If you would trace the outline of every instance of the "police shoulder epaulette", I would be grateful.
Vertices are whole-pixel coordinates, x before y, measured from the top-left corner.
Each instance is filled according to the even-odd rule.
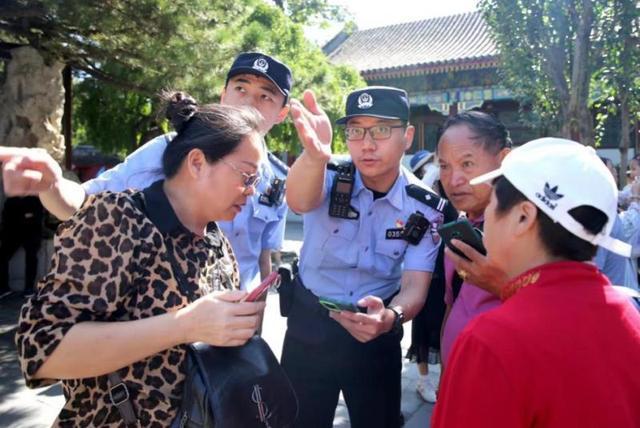
[[[267,152],[268,160],[270,164],[279,170],[282,174],[287,175],[289,170],[289,168],[285,163],[272,153],[271,152]]]
[[[444,214],[449,202],[432,191],[414,184],[411,184],[404,187],[408,195],[409,196],[434,209]]]

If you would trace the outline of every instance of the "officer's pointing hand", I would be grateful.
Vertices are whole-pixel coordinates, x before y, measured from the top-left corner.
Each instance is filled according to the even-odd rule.
[[[56,162],[45,150],[37,148],[27,149],[28,148],[5,147],[0,146],[0,162],[2,162],[2,176],[5,193],[9,196],[15,196],[36,195],[51,188],[57,182],[62,178],[62,172],[60,167]]]
[[[297,100],[291,100],[291,115],[299,137],[307,155],[316,160],[328,162],[331,155],[332,130],[331,123],[328,117],[317,103],[314,93],[308,89],[303,95],[303,99],[304,105]]]
[[[367,308],[367,313],[353,313],[348,311],[334,312],[330,312],[330,316],[339,323],[357,340],[364,343],[370,341],[387,332],[391,329],[393,322],[393,316],[389,317],[383,302],[380,298],[373,296],[368,296],[358,301],[358,306]]]

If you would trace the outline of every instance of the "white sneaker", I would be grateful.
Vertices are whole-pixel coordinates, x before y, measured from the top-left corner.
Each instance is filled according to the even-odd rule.
[[[417,384],[417,389],[416,387],[417,392],[423,400],[429,403],[436,403],[436,392],[437,388],[429,377],[424,380],[419,380]]]

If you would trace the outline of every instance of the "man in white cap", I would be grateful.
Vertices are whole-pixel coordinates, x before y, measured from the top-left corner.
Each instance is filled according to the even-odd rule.
[[[617,193],[613,178],[593,149],[568,140],[545,138],[528,143],[507,155],[499,169],[470,181],[475,185],[493,181],[492,199],[485,212],[484,241],[489,257],[503,269],[511,279],[501,290],[502,305],[479,316],[465,328],[454,345],[444,377],[432,421],[432,427],[637,427],[640,420],[640,373],[633,365],[640,360],[640,314],[629,298],[617,292],[591,262],[598,245],[628,257],[630,246],[609,237],[616,217]],[[465,243],[453,240],[452,244],[462,249]]]

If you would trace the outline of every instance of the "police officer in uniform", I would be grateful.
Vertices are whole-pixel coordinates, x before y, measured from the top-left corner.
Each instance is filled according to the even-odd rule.
[[[283,245],[287,213],[288,209],[285,199],[285,187],[288,167],[274,155],[268,151],[267,162],[262,163],[259,170],[260,180],[257,186],[255,195],[251,197],[238,215],[231,222],[219,222],[219,226],[228,238],[239,262],[242,289],[253,290],[271,271],[271,252],[280,250]],[[243,53],[236,58],[227,75],[227,83],[222,100],[229,99],[228,91],[234,91],[233,85],[239,76],[241,83],[247,74],[267,79],[273,83],[284,99],[278,98],[274,106],[265,106],[268,111],[277,111],[276,120],[268,124],[270,130],[272,126],[284,120],[288,111],[288,103],[292,82],[291,70],[283,63],[267,55],[256,53]],[[257,102],[266,102],[249,99],[244,102],[252,107]]]
[[[409,123],[409,102],[405,90],[387,87],[368,87],[353,92],[347,97],[346,116],[336,122],[343,125],[352,162],[335,166],[328,165],[331,154],[331,124],[309,90],[304,95],[304,105],[292,100],[292,114],[304,151],[291,168],[287,190],[287,199],[291,209],[304,215],[304,242],[301,252],[299,274],[293,284],[290,300],[283,302],[288,316],[288,326],[282,351],[282,365],[289,376],[299,399],[300,410],[296,427],[331,427],[340,391],[345,397],[352,427],[396,427],[400,425],[401,351],[402,324],[415,316],[424,304],[438,250],[438,243],[429,231],[442,221],[442,210],[447,203],[431,192],[409,171],[401,166],[401,158],[412,142],[415,129]]]

